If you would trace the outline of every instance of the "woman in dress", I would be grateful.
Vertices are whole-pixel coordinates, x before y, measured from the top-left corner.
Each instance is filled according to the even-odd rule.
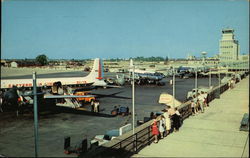
[[[179,130],[180,126],[180,114],[177,108],[174,109],[175,113],[172,115],[173,121],[173,125],[175,133],[176,132]]]
[[[158,138],[159,132],[156,118],[155,117],[151,125],[152,129],[152,135],[153,135],[155,139],[154,143],[157,143],[158,142]]]
[[[161,136],[161,140],[163,138],[163,134],[165,131],[165,119],[163,115],[160,116],[159,127],[159,131]]]
[[[165,119],[165,129],[166,131],[165,136],[166,136],[170,133],[171,127],[171,122],[170,117],[167,109],[163,114],[163,115]]]

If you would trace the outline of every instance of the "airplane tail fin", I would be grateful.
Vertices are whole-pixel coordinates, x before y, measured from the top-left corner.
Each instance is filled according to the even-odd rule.
[[[101,59],[100,58],[96,58],[94,61],[93,67],[91,71],[88,76],[89,77],[93,79],[95,79],[102,80],[104,76],[103,75],[103,63]]]

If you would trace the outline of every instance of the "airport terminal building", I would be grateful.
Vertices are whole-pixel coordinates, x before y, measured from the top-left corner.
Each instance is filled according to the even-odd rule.
[[[222,32],[222,38],[219,43],[219,47],[220,59],[221,62],[227,62],[234,61],[239,59],[239,50],[240,46],[238,42],[238,40],[234,39],[234,30],[232,29],[223,29]]]

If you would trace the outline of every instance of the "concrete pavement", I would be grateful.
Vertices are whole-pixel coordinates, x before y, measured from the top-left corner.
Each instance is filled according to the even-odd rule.
[[[185,120],[182,126],[179,131],[172,133],[160,141],[156,144],[152,144],[148,146],[143,149],[137,154],[133,155],[133,157],[248,157],[249,153],[249,132],[239,131],[240,123],[244,114],[244,113],[248,113],[249,103],[249,76],[238,83],[234,89],[228,90],[222,94],[220,99],[216,99],[210,102],[210,107],[205,109],[205,113],[201,113],[195,116],[191,116]]]

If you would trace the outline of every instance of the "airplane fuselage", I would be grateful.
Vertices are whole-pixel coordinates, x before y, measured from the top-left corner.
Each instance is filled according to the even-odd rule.
[[[58,78],[38,78],[37,81],[37,86],[40,87],[45,86],[49,86],[47,87],[53,86],[53,83],[57,82],[61,82],[62,85],[86,85],[88,86],[93,84],[95,86],[103,86],[108,85],[104,82],[103,75],[103,66],[102,61],[98,58],[94,60],[94,64],[92,70],[87,76],[83,77],[78,77]],[[33,80],[31,79],[1,79],[1,89],[9,89],[13,87],[14,86],[18,87],[22,87],[26,88],[33,87]]]
[[[42,78],[37,79],[37,85],[38,87],[47,86],[52,86],[53,84],[54,83],[59,81],[63,84],[61,85],[84,85],[93,83],[93,79],[91,83],[91,81],[90,79],[82,77],[72,77],[68,78],[46,78],[40,79]],[[12,86],[20,87],[24,87],[28,88],[29,87],[33,87],[33,80],[31,79],[18,79],[20,80],[14,79],[8,79],[4,80],[1,80],[1,89],[6,89],[14,87]]]

